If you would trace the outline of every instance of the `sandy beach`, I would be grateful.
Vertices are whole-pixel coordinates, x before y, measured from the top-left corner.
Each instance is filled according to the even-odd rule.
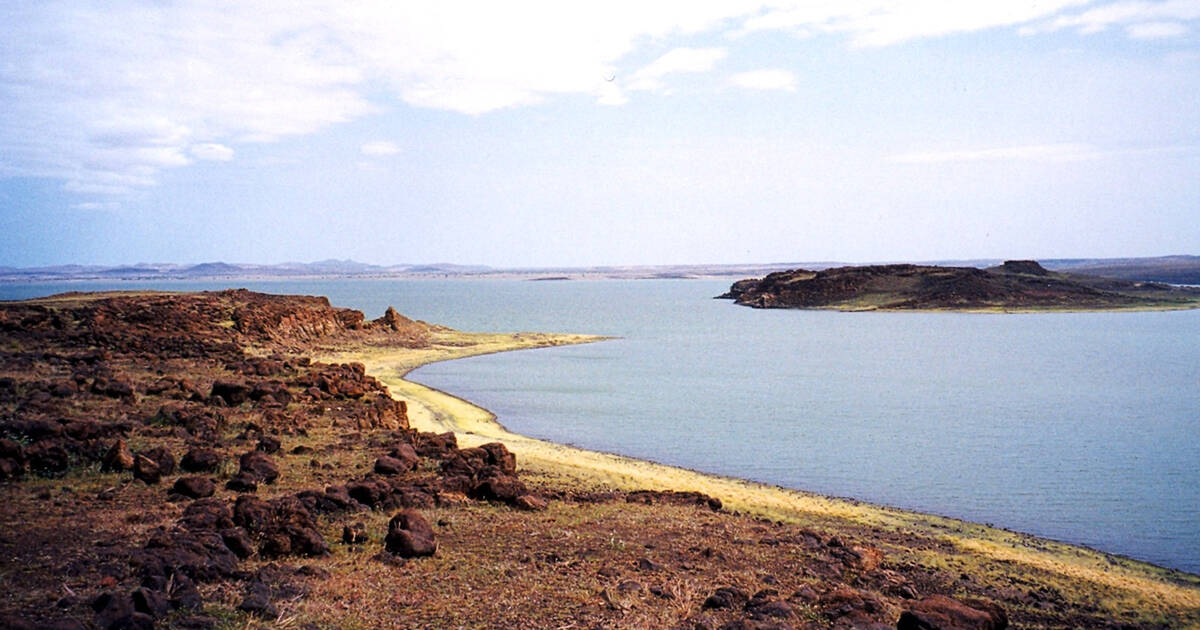
[[[516,453],[522,474],[536,482],[593,490],[633,490],[640,489],[697,491],[719,498],[726,509],[767,520],[801,524],[814,528],[868,531],[895,536],[935,536],[946,544],[939,549],[911,549],[912,561],[957,567],[994,575],[1042,574],[1066,596],[1077,597],[1118,617],[1127,610],[1161,610],[1167,619],[1171,610],[1200,608],[1200,577],[1076,546],[973,523],[712,475],[606,453],[595,452],[520,435],[505,429],[491,412],[450,394],[405,379],[409,371],[428,363],[490,353],[604,341],[601,336],[531,333],[505,334],[467,333],[445,329],[435,332],[430,348],[357,348],[323,357],[331,361],[358,361],[391,390],[393,396],[407,402],[411,426],[422,431],[455,432],[461,446],[470,446],[499,441]]]

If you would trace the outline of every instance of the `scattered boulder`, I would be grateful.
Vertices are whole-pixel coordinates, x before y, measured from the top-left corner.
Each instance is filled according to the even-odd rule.
[[[259,483],[272,483],[279,477],[279,471],[273,459],[261,451],[255,450],[243,454],[239,459],[239,471],[227,484],[228,488],[239,491],[254,491]]]
[[[166,448],[160,446],[141,453],[155,462],[158,466],[160,474],[164,476],[168,476],[174,474],[176,467],[176,460],[170,451]]]
[[[276,619],[279,615],[278,609],[271,601],[271,591],[269,586],[262,582],[256,581],[251,583],[246,587],[245,596],[237,609],[267,619]]]
[[[215,491],[215,483],[210,479],[205,477],[195,476],[179,478],[172,487],[171,493],[194,499],[198,498],[211,497]]]
[[[437,549],[437,544],[432,528],[420,513],[413,509],[407,509],[395,514],[389,522],[385,545],[386,551],[395,555],[406,558],[433,555]]]
[[[153,423],[182,427],[191,435],[206,440],[215,440],[228,424],[227,416],[220,409],[210,409],[192,405],[164,405],[149,422]]]
[[[179,463],[180,468],[185,471],[194,473],[201,472],[216,472],[220,465],[222,459],[219,453],[213,449],[201,448],[193,448],[186,453]]]
[[[0,439],[0,481],[20,477],[24,472],[26,464],[26,459],[23,448],[20,443],[9,439]]]
[[[452,456],[458,449],[456,435],[451,431],[440,434],[426,433],[417,433],[415,446],[417,453],[421,456],[443,459]]]
[[[133,400],[135,396],[134,390],[131,384],[127,381],[98,377],[94,381],[91,387],[92,393],[103,396],[129,400]]]
[[[263,435],[259,440],[256,446],[256,450],[269,454],[273,454],[279,451],[282,446],[280,439],[267,435]]]
[[[168,598],[165,594],[159,591],[142,587],[133,591],[131,595],[135,610],[156,619],[165,617],[168,613],[170,609]]]
[[[102,471],[118,472],[132,469],[134,465],[134,456],[125,439],[118,439],[106,453],[102,461]]]
[[[147,484],[157,484],[161,479],[162,475],[158,463],[145,455],[139,454],[134,458],[133,473],[134,478],[138,479]]]
[[[238,499],[233,510],[233,519],[236,524],[244,528],[259,539],[259,553],[267,557],[289,555],[319,556],[328,553],[329,549],[319,531],[311,514],[298,498],[290,496],[280,497],[267,502],[250,495],[241,495]]]
[[[342,539],[343,543],[350,545],[360,545],[368,542],[368,535],[366,531],[365,524],[361,522],[355,522],[353,525],[344,525]]]
[[[525,494],[515,498],[511,505],[516,508],[527,511],[545,511],[548,507],[548,503],[543,499],[531,494]]]
[[[65,472],[70,467],[71,453],[66,449],[62,441],[50,439],[38,441],[24,449],[24,455],[31,471],[38,474],[51,476]]]
[[[333,513],[365,509],[364,505],[352,498],[345,486],[329,486],[322,492],[314,489],[301,491],[296,496],[311,513]]]
[[[249,399],[252,389],[246,384],[241,382],[227,381],[218,381],[213,384],[210,394],[211,397],[220,397],[228,406],[235,407],[245,402]]]
[[[648,505],[662,504],[677,505],[694,505],[708,508],[714,511],[722,510],[722,502],[718,499],[699,492],[689,491],[670,491],[639,490],[631,492],[626,495],[626,501],[632,503],[640,503]]]
[[[374,471],[379,474],[384,475],[397,475],[412,471],[415,467],[416,462],[407,462],[395,457],[385,455],[378,458],[374,464]]]
[[[911,604],[901,615],[896,626],[898,630],[1002,630],[1008,626],[1007,615],[1000,606],[992,602],[981,600],[959,600],[940,595],[934,595]]]
[[[742,607],[749,601],[749,597],[744,591],[732,586],[719,588],[705,600],[702,607],[705,609],[732,609]]]

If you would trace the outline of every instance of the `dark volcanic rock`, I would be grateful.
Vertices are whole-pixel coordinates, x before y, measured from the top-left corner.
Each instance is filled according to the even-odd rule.
[[[166,476],[174,474],[176,467],[176,460],[170,451],[164,447],[157,447],[146,451],[141,454],[153,460],[158,466],[159,471],[161,475]]]
[[[148,484],[156,484],[160,481],[162,474],[157,462],[147,456],[139,454],[134,458],[133,475],[136,478]]]
[[[343,528],[342,542],[346,544],[357,545],[365,544],[369,540],[364,523],[357,522],[352,525],[345,525]]]
[[[733,284],[729,292],[719,297],[734,299],[738,304],[761,308],[902,309],[1079,308],[1103,308],[1165,305],[1196,306],[1200,291],[1083,275],[1050,272],[1034,261],[1009,261],[990,269],[905,264],[841,267],[812,271],[801,269],[772,273],[760,279],[743,280]]]
[[[468,495],[475,499],[509,502],[515,501],[519,497],[526,495],[528,491],[524,483],[513,475],[497,474],[484,478],[471,489]]]
[[[433,555],[436,551],[437,544],[431,527],[420,513],[412,509],[406,509],[394,515],[388,525],[388,532],[385,542],[386,551],[404,558]]]
[[[204,448],[193,448],[186,453],[179,463],[181,469],[188,472],[216,472],[221,462],[221,457],[215,450]]]
[[[451,456],[458,450],[456,437],[453,432],[446,432],[441,434],[417,433],[415,447],[418,454],[425,457],[444,458]]]
[[[24,455],[32,472],[44,475],[56,475],[65,471],[70,467],[71,455],[61,440],[41,440],[24,449]]]
[[[210,394],[213,397],[219,397],[226,403],[231,406],[237,406],[245,402],[249,399],[252,389],[245,383],[229,381],[218,381],[213,384]]]
[[[204,477],[193,476],[179,478],[172,487],[171,492],[177,494],[190,498],[198,498],[209,497],[213,495],[215,491],[215,484],[211,479]]]
[[[279,451],[282,445],[280,440],[277,438],[272,436],[264,435],[259,440],[256,446],[256,450],[269,454],[273,454]]]
[[[132,557],[132,563],[140,569],[144,578],[157,578],[164,585],[172,574],[180,572],[195,580],[208,581],[230,576],[235,570],[238,558],[226,545],[220,535],[211,531],[189,531],[181,528],[167,529],[160,528],[152,534],[144,550]]]
[[[233,511],[233,520],[260,540],[259,553],[267,557],[287,555],[321,556],[330,550],[319,532],[311,514],[298,498],[289,496],[280,497],[267,502],[250,495],[242,495],[238,499]]]
[[[525,511],[542,511],[548,509],[548,504],[545,500],[533,495],[526,494],[516,497],[512,502],[512,506]]]
[[[744,591],[732,586],[719,588],[703,602],[703,609],[732,609],[744,606],[749,600],[748,596]]]
[[[132,469],[134,464],[134,455],[128,446],[127,442],[123,439],[119,439],[110,448],[105,455],[102,462],[102,470],[118,472]]]
[[[26,464],[26,460],[23,447],[17,441],[6,439],[0,439],[0,481],[16,478],[22,476],[24,472]]]
[[[406,462],[394,457],[388,456],[381,456],[374,462],[374,471],[379,474],[384,475],[397,475],[412,471],[415,467],[416,462]]]
[[[897,630],[1002,630],[1008,626],[1007,616],[1001,607],[991,602],[980,600],[959,600],[939,595],[933,595],[910,605],[901,615],[897,624]]]
[[[270,587],[262,582],[252,582],[247,586],[245,596],[237,609],[271,620],[279,616],[278,608],[271,602],[271,592]]]
[[[261,451],[255,450],[243,454],[239,460],[239,475],[245,475],[256,482],[263,483],[272,483],[279,477],[279,470],[272,458]]]
[[[626,495],[626,501],[632,503],[640,503],[648,505],[662,504],[679,505],[694,505],[708,508],[714,511],[719,511],[722,507],[722,502],[718,499],[699,492],[689,491],[665,491],[640,490],[631,492]]]

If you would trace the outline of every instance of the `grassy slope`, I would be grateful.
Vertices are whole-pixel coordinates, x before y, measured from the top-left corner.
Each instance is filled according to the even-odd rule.
[[[1190,575],[1078,547],[962,521],[883,507],[701,473],[624,457],[565,446],[514,434],[501,426],[490,412],[443,392],[403,379],[409,370],[426,363],[501,351],[597,341],[602,338],[581,335],[515,334],[487,334],[440,331],[429,349],[359,348],[328,356],[324,360],[360,361],[398,397],[408,401],[410,422],[422,431],[454,431],[464,447],[500,440],[517,454],[525,477],[555,486],[616,490],[651,489],[695,490],[720,498],[729,509],[770,519],[826,529],[871,532],[890,539],[936,540],[944,545],[893,546],[892,551],[922,565],[968,572],[999,584],[1024,579],[1058,591],[1067,600],[1104,611],[1114,619],[1154,620],[1200,628],[1200,576]]]

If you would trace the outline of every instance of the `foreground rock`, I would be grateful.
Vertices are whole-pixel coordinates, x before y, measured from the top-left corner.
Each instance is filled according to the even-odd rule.
[[[388,531],[385,541],[385,548],[387,552],[405,558],[432,556],[437,551],[437,544],[433,530],[423,516],[414,509],[406,509],[394,515],[388,524]]]
[[[897,624],[897,630],[1003,630],[1008,627],[1008,619],[1003,609],[994,603],[980,600],[961,601],[940,595],[934,595],[912,604],[909,609],[903,612]]]

